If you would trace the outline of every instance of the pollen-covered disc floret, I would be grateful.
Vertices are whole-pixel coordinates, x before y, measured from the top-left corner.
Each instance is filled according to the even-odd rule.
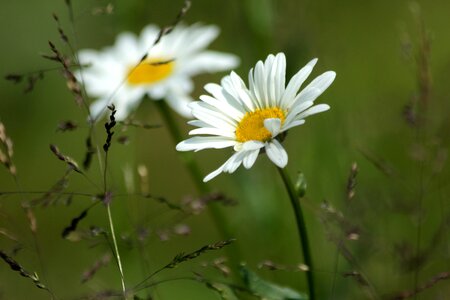
[[[329,106],[325,104],[313,105],[316,98],[324,92],[335,79],[335,72],[331,71],[326,72],[316,78],[299,92],[300,87],[312,71],[317,59],[311,61],[294,75],[286,86],[285,81],[286,61],[284,53],[280,53],[275,56],[270,54],[264,62],[259,61],[249,73],[249,88],[237,74],[233,72],[222,79],[221,84],[208,84],[204,87],[210,95],[202,95],[199,101],[191,103],[192,113],[196,119],[188,123],[199,128],[190,131],[190,135],[199,135],[181,142],[176,147],[178,151],[197,151],[210,148],[216,149],[229,147],[233,147],[235,152],[223,165],[205,177],[204,181],[210,180],[222,172],[233,173],[242,163],[247,170],[254,164],[260,152],[263,147],[271,161],[281,168],[285,167],[288,161],[287,153],[276,137],[293,127],[305,124],[305,117],[328,110]]]
[[[264,120],[274,118],[280,119],[282,126],[285,119],[285,114],[281,108],[275,107],[268,107],[270,108],[258,109],[254,111],[247,112],[237,125],[236,130],[236,140],[242,143],[253,140],[258,141],[264,142],[268,141],[272,138],[272,134],[264,125]]]
[[[152,25],[145,27],[139,36],[127,32],[119,34],[114,45],[101,51],[89,50],[83,50],[79,52],[79,61],[83,67],[75,74],[78,80],[84,84],[88,95],[99,99],[91,105],[91,114],[94,118],[106,111],[107,105],[114,103],[117,110],[116,119],[125,119],[131,111],[135,109],[145,95],[154,100],[166,100],[171,107],[183,116],[192,117],[188,104],[193,100],[189,96],[193,89],[192,77],[201,73],[223,71],[236,67],[239,59],[234,55],[213,51],[206,50],[207,46],[219,35],[219,29],[215,26],[204,26],[196,24],[191,26],[178,25],[171,33],[163,37],[157,45],[153,45],[159,34],[160,29]]]

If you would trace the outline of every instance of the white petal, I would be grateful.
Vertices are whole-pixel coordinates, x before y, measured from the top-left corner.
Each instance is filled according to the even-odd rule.
[[[271,142],[267,143],[265,147],[267,155],[274,164],[281,168],[284,168],[287,164],[288,160],[288,156],[285,150],[281,144],[275,139],[274,138]]]
[[[305,123],[305,120],[303,119],[299,120],[293,120],[292,122],[288,123],[284,123],[283,126],[282,130],[283,132],[288,130],[292,128],[297,126],[302,125]]]
[[[294,100],[293,103],[294,103],[293,106],[297,105],[295,104],[300,104],[306,102],[313,102],[317,97],[321,95],[323,91],[317,88],[312,87],[307,89],[306,89],[299,94]]]
[[[119,34],[116,40],[114,48],[114,52],[117,60],[129,62],[136,62],[146,53],[140,53],[139,51],[138,40],[135,34],[128,32],[124,32]]]
[[[195,24],[188,27],[182,26],[178,26],[167,36],[161,40],[164,44],[164,48],[169,49],[173,46],[175,51],[183,54],[188,55],[199,51],[205,48],[218,36],[220,31],[218,27],[213,25],[206,26],[202,26],[198,24]],[[170,36],[170,39],[166,39]]]
[[[83,49],[78,52],[78,59],[80,64],[90,64],[97,61],[98,59],[99,54],[97,51],[90,49]]]
[[[210,73],[228,70],[237,67],[239,64],[239,59],[236,55],[229,54],[213,51],[204,51],[193,56],[186,60],[182,66],[180,72],[190,75],[195,75],[206,72]]]
[[[233,140],[222,137],[212,137],[193,137],[188,139],[181,142],[176,145],[176,151],[189,151],[193,150],[198,151],[205,149],[211,148],[216,149],[220,149],[232,146],[234,146],[237,142]]]
[[[287,124],[293,120],[296,119],[297,115],[312,106],[313,106],[313,102],[311,101],[306,101],[308,102],[297,103],[294,105],[288,113],[288,114],[285,120],[284,124]]]
[[[330,106],[326,104],[318,104],[320,105],[316,105],[305,111],[300,114],[295,118],[296,120],[303,119],[309,116],[326,111],[330,109]]]
[[[90,105],[90,114],[93,119],[96,120],[102,116],[105,111],[105,109],[108,104],[108,99],[106,99],[102,98],[104,99],[99,99],[94,102]]]
[[[198,120],[191,120],[186,123],[192,126],[199,127],[210,127],[210,125],[202,121]]]
[[[320,95],[329,87],[336,77],[336,73],[332,71],[329,71],[322,74],[313,80],[304,90],[300,92],[295,101],[298,102],[313,101]]]
[[[217,169],[206,176],[203,180],[203,182],[206,182],[212,179],[221,173],[224,172],[233,173],[242,162],[243,158],[245,157],[244,152],[236,152],[222,165]]]
[[[234,106],[230,105],[226,102],[220,101],[208,95],[200,95],[200,100],[216,108],[224,114],[233,119],[237,121],[242,120],[240,119],[244,116],[244,112],[237,110]]]
[[[267,93],[266,81],[265,79],[266,77],[264,69],[264,65],[262,61],[258,61],[255,67],[254,72],[254,89],[255,95],[259,103],[259,107],[268,107],[267,98],[268,100]]]
[[[252,151],[258,149],[259,149],[265,146],[265,143],[258,141],[248,141],[242,144],[241,145],[240,150],[247,151]]]
[[[230,174],[236,171],[237,168],[242,164],[243,160],[246,155],[247,152],[245,151],[239,151],[241,152],[236,152],[226,163],[223,169],[223,172],[230,173]]]
[[[192,110],[189,105],[189,104],[193,102],[193,99],[189,96],[181,91],[177,89],[172,88],[171,90],[170,88],[166,97],[167,102],[171,108],[184,117],[189,118],[193,117],[192,116]]]
[[[285,88],[286,66],[286,58],[283,52],[276,55],[277,62],[277,67],[275,79],[275,99],[272,100],[277,102],[274,104],[278,106],[283,94],[284,94]]]
[[[220,85],[212,83],[209,83],[204,86],[205,90],[209,92],[218,102],[225,103],[222,105],[225,105],[230,106],[233,110],[242,113],[243,115],[246,111],[241,102],[240,99],[234,97],[228,93],[225,92],[224,88]]]
[[[189,132],[189,135],[213,135],[222,136],[230,138],[235,139],[235,133],[231,131],[223,129],[217,128],[205,127],[201,127],[203,128],[198,128],[194,129]]]
[[[290,108],[298,91],[303,83],[311,73],[318,59],[313,59],[305,66],[296,73],[289,82],[284,93],[282,97],[281,103],[281,107],[286,108]]]
[[[206,176],[203,180],[203,182],[207,182],[219,175],[219,174],[223,172],[223,168],[225,164],[221,166],[217,169]]]
[[[259,154],[260,150],[261,149],[255,149],[257,150],[248,151],[248,152],[244,158],[243,160],[243,164],[246,169],[250,169],[252,167],[256,160]]]
[[[214,128],[215,127],[223,126],[227,128],[235,129],[237,124],[236,120],[214,107],[204,102],[199,101],[195,101],[189,105],[192,109],[192,114],[199,119],[211,124]],[[226,124],[225,126],[222,124]]]
[[[98,119],[101,116],[108,111],[107,106],[111,104],[114,104],[117,111],[115,115],[116,120],[123,120],[138,106],[142,99],[145,93],[142,88],[133,88],[131,89],[123,85],[112,97],[105,98],[101,98],[91,104],[90,109],[91,115],[94,119]]]
[[[277,90],[276,84],[278,59],[274,58],[272,63],[271,61],[271,63],[270,68],[266,69],[267,81],[266,81],[268,97],[268,106],[272,107],[276,105],[276,88]]]
[[[156,40],[161,29],[154,25],[147,25],[141,32],[139,40],[140,48],[141,50],[145,51],[149,51]],[[146,53],[144,52],[145,53],[140,53],[142,54]]]
[[[223,128],[234,131],[236,127],[235,122],[225,115],[221,113],[207,109],[198,104],[198,101],[190,104],[190,106],[192,109],[192,114],[198,119],[210,125],[209,127]]]
[[[272,137],[273,138],[277,136],[280,131],[281,125],[281,120],[278,118],[270,118],[264,120],[264,127],[271,133]]]

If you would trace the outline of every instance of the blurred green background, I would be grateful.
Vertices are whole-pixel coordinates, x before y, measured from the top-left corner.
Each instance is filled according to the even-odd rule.
[[[360,1],[230,0],[226,1],[194,0],[185,19],[186,23],[218,24],[222,33],[210,48],[236,54],[242,58],[237,72],[245,79],[251,66],[271,53],[286,52],[289,78],[314,56],[320,58],[312,77],[326,70],[336,70],[337,80],[318,101],[332,105],[330,111],[310,119],[306,125],[290,131],[285,143],[289,156],[288,171],[294,176],[300,170],[308,180],[307,195],[303,202],[311,239],[319,299],[370,299],[355,277],[342,275],[356,269],[338,251],[334,240],[344,240],[349,226],[359,234],[359,240],[343,242],[380,297],[414,289],[415,273],[421,286],[440,272],[450,271],[449,208],[449,168],[445,161],[450,140],[450,86],[447,79],[450,71],[449,2],[444,0],[426,1]],[[85,150],[84,142],[88,130],[82,110],[77,107],[60,72],[47,72],[30,93],[23,93],[24,83],[15,85],[5,80],[0,81],[0,118],[14,142],[14,160],[18,170],[19,188],[4,167],[0,169],[0,191],[46,191],[62,176],[66,167],[47,149],[50,143],[57,144],[62,152],[82,162]],[[291,267],[301,262],[301,253],[289,201],[273,164],[262,155],[251,170],[240,169],[232,175],[222,175],[211,182],[211,187],[238,201],[237,206],[223,208],[237,240],[233,246],[241,252],[243,261],[265,279],[303,291],[307,288],[301,272],[258,270],[258,264],[266,259]],[[0,199],[0,227],[16,237],[21,247],[15,258],[29,270],[37,271],[42,281],[61,299],[71,299],[108,289],[120,289],[119,275],[113,262],[104,268],[88,283],[80,283],[81,274],[109,250],[105,243],[93,247],[88,241],[72,242],[61,238],[61,230],[92,201],[88,198],[74,197],[71,206],[58,205],[35,210],[38,229],[34,238],[20,202],[33,199],[38,195],[2,195]],[[125,196],[114,198],[112,209],[117,231],[124,236],[132,234],[137,225],[145,225],[151,232],[144,251],[149,263],[145,267],[139,251],[121,239],[120,246],[126,280],[131,287],[147,273],[164,265],[181,251],[188,252],[220,239],[207,213],[181,220],[193,230],[189,236],[172,235],[168,241],[160,241],[156,232],[170,230],[178,223],[177,214],[151,200]],[[23,73],[58,66],[39,55],[49,53],[48,40],[54,41],[66,54],[70,53],[60,40],[52,14],[57,13],[70,39],[74,39],[64,0],[11,1],[1,0],[0,5],[1,56],[0,74]],[[173,142],[165,128],[149,130],[130,128],[125,134],[131,139],[128,145],[114,143],[110,155],[109,181],[114,194],[127,194],[124,173],[134,174],[134,190],[139,191],[137,165],[148,167],[150,192],[180,204],[187,196],[198,196],[192,181],[177,156]],[[105,1],[73,1],[77,47],[99,49],[113,43],[116,35],[124,30],[138,33],[148,23],[169,24],[182,6],[182,1],[127,0]],[[411,128],[402,115],[405,105],[419,96],[417,57],[420,52],[421,24],[410,10],[420,5],[422,18],[431,41],[430,69],[432,74],[431,97],[426,109],[419,105],[417,114],[426,116],[426,126]],[[0,266],[0,299],[49,299],[48,294],[35,288],[30,281],[13,272],[1,261]],[[155,299],[220,299],[214,292],[193,281],[176,281],[163,284],[152,290]],[[162,273],[157,279],[191,276],[194,270],[213,278],[220,278],[219,272],[199,265],[225,254],[223,249]],[[215,150],[193,154],[205,175],[223,163],[231,150]],[[450,281],[442,281],[419,295],[419,299],[449,299]],[[136,118],[156,125],[162,122],[152,101],[143,101]],[[90,211],[80,228],[94,225],[107,228],[106,210],[99,206]],[[68,191],[99,193],[83,176],[71,175]],[[353,161],[359,165],[355,198],[346,200],[347,178]],[[219,81],[223,74],[197,76],[194,97],[202,95],[204,83]],[[346,220],[337,222],[320,207],[324,200],[342,212]],[[56,130],[58,122],[73,119],[81,126],[77,131],[61,133]],[[419,216],[422,220],[420,245],[425,257],[421,265],[415,257]],[[100,185],[102,179],[96,158],[87,176]],[[17,243],[0,234],[0,248],[10,253]],[[114,14],[94,16],[93,11],[110,3],[114,6]],[[176,117],[186,137],[189,128],[181,117]],[[97,131],[101,144],[104,134],[100,124]]]

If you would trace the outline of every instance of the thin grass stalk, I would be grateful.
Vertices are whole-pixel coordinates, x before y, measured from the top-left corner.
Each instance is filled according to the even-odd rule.
[[[107,202],[106,205],[109,225],[114,249],[112,249],[112,251],[115,257],[119,271],[120,275],[122,290],[124,299],[127,299],[125,282],[123,270],[119,251],[115,233],[113,220],[112,217],[110,205],[111,203]],[[104,197],[106,197],[107,189],[107,181],[108,151],[108,147],[105,151],[105,160],[104,164],[105,164],[103,176],[104,188]]]
[[[114,247],[114,254],[116,258],[117,263],[120,274],[121,280],[122,289],[124,298],[126,299],[126,289],[121,260],[120,256],[117,242],[114,227],[111,211],[110,206],[110,204],[107,204],[107,211],[109,224],[112,238]]]
[[[309,293],[309,300],[315,300],[314,278],[312,273],[313,267],[312,257],[311,257],[306,225],[299,199],[291,180],[285,169],[281,168],[277,168],[282,179],[289,196],[291,203],[294,212],[300,241],[303,254],[304,263],[308,266],[308,270],[306,273],[307,282]]]
[[[212,193],[208,185],[203,182],[203,176],[196,161],[193,158],[192,153],[188,152],[177,152],[180,159],[189,172],[190,175],[199,193],[204,194]],[[172,114],[165,101],[155,101],[159,111],[175,143],[177,143],[183,140],[180,130]],[[208,210],[222,239],[226,240],[233,237],[225,217],[216,203],[210,203],[208,206]],[[225,250],[230,260],[230,264],[233,271],[237,271],[241,257],[235,247],[227,247]]]

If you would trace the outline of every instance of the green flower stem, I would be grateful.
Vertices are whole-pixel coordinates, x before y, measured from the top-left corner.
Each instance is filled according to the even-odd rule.
[[[309,243],[305,221],[302,210],[299,200],[299,196],[297,194],[290,178],[286,171],[282,168],[278,168],[279,173],[283,181],[289,196],[295,216],[296,220],[299,237],[300,240],[305,264],[308,266],[308,270],[306,273],[307,281],[309,292],[309,300],[315,300],[314,280],[312,271],[313,267],[312,256],[311,258]]]
[[[177,152],[179,157],[189,172],[194,182],[199,193],[204,194],[212,193],[208,185],[203,182],[203,176],[198,165],[195,161],[191,152]],[[175,143],[177,143],[183,140],[183,138],[171,111],[165,101],[155,101],[161,115]],[[208,208],[209,212],[222,239],[228,239],[233,237],[227,221],[220,209],[217,203],[209,203]],[[237,271],[239,265],[240,257],[236,247],[226,247],[225,250],[230,260],[230,264],[233,271]]]

